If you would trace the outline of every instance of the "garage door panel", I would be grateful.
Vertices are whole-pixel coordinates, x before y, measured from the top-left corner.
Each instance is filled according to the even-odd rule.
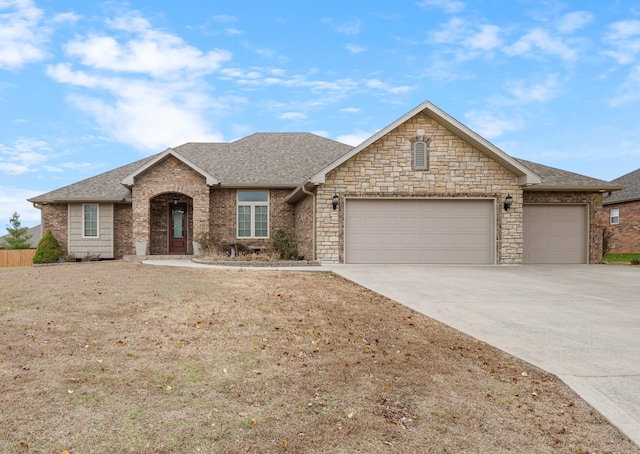
[[[345,219],[345,258],[347,263],[440,263],[485,264],[493,263],[494,227],[494,205],[492,200],[360,200],[348,199],[346,204]]]
[[[524,244],[524,262],[532,264],[556,263],[575,264],[587,262],[587,247],[586,243],[587,219],[587,208],[583,205],[524,205],[524,226],[523,230]]]

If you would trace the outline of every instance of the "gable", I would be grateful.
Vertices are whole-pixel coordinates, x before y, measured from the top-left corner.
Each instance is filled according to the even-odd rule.
[[[428,117],[448,131],[451,136],[458,138],[507,170],[517,177],[519,184],[524,185],[539,184],[541,180],[538,175],[458,121],[431,103],[426,101],[365,141],[343,156],[315,174],[310,180],[313,183],[324,183],[327,174],[345,162],[386,136],[395,129],[402,130],[403,126],[419,115]]]

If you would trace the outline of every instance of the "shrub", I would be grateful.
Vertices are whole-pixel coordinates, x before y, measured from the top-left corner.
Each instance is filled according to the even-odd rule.
[[[629,262],[633,265],[640,265],[640,258],[637,258],[637,257],[633,259]]]
[[[280,260],[288,260],[297,259],[298,253],[297,247],[291,240],[288,234],[283,231],[282,229],[278,229],[271,240],[270,248],[278,255]]]
[[[198,236],[195,240],[200,246],[200,250],[201,256],[206,257],[219,256],[222,252],[222,246],[220,242],[216,236],[210,233],[205,233]]]
[[[50,230],[47,230],[37,245],[36,252],[33,258],[33,263],[37,264],[56,263],[63,254],[62,248],[57,240],[53,235]]]

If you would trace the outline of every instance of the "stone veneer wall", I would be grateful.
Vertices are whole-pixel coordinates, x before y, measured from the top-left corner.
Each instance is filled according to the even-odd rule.
[[[68,204],[44,204],[41,209],[41,214],[42,230],[43,236],[48,229],[58,241],[64,252],[66,254],[68,250]]]
[[[301,200],[296,204],[295,211],[295,239],[299,256],[303,256],[307,260],[315,260],[313,234],[313,207],[314,197],[308,195]]]
[[[132,238],[132,231],[133,221],[131,204],[114,204],[114,259],[121,259],[126,255],[131,255],[135,254]]]
[[[209,231],[209,188],[204,177],[182,162],[169,154],[165,159],[143,172],[135,178],[135,183],[132,189],[133,202],[132,206],[133,214],[133,242],[145,241],[149,246],[151,238],[150,234],[151,230],[150,202],[153,198],[166,193],[174,193],[186,195],[192,199],[193,209],[193,226],[192,233],[194,238]]]
[[[609,252],[619,254],[629,254],[640,253],[640,201],[632,201],[628,202],[608,205],[604,207],[606,225],[609,225],[612,233],[611,243],[614,247]],[[609,211],[612,209],[619,209],[619,224],[610,225],[609,217]]]
[[[602,236],[603,232],[602,213],[602,195],[598,193],[570,192],[548,192],[526,191],[524,194],[524,203],[533,204],[584,204],[588,205],[589,227],[588,238],[589,244],[588,259],[588,263],[593,264],[602,263]]]
[[[317,213],[317,259],[329,263],[342,263],[344,247],[344,197],[367,197],[480,198],[484,197],[496,199],[496,262],[502,264],[520,264],[523,258],[522,193],[517,177],[421,112],[407,121],[328,174],[324,185],[319,186],[316,199]],[[418,137],[431,139],[428,146],[428,170],[413,170],[412,165],[412,154],[411,141]],[[506,213],[501,205],[507,195],[513,196],[513,206]],[[340,196],[340,207],[336,212],[332,208],[331,199],[335,192]]]

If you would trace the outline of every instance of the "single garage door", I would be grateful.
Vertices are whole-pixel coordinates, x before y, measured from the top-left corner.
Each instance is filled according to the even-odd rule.
[[[345,263],[387,263],[464,264],[494,264],[494,237],[495,213],[493,200],[432,200],[398,199],[393,200],[347,199],[345,207]]]
[[[524,205],[524,226],[523,230],[524,246],[524,263],[533,264],[574,264],[587,263],[587,207],[583,205]]]

